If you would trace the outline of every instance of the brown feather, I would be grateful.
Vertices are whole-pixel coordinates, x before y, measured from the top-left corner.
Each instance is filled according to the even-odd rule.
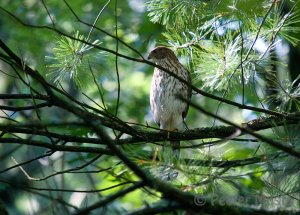
[[[160,125],[160,128],[169,131],[179,131],[183,129],[183,124],[184,120],[187,115],[189,104],[181,101],[176,98],[177,94],[179,94],[190,101],[192,91],[190,85],[186,85],[176,78],[167,73],[155,67],[152,81],[150,93],[150,99],[151,109],[155,122]],[[153,59],[157,65],[165,68],[169,71],[184,79],[189,83],[191,83],[191,78],[189,73],[179,61],[174,53],[171,49],[162,46],[158,46],[149,53],[148,59]],[[179,156],[179,151],[180,141],[170,141],[176,157]]]

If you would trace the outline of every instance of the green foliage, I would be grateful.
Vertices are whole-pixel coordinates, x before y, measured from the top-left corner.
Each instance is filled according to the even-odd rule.
[[[191,25],[197,26],[201,20],[202,17],[199,17],[199,14],[203,14],[206,5],[207,5],[204,1],[192,0],[191,1],[187,0],[180,1],[176,0],[177,1],[162,0],[164,1],[158,0],[148,1],[148,7],[150,20],[154,22],[159,22],[168,28],[185,29]]]
[[[288,1],[282,1],[274,3],[273,1],[235,1],[169,1],[165,0],[161,5],[156,1],[148,1],[148,5],[149,15],[152,21],[161,23],[166,26],[167,31],[163,33],[168,42],[176,51],[187,59],[186,64],[193,74],[193,83],[206,90],[213,91],[225,91],[230,93],[242,85],[254,86],[257,88],[264,88],[266,84],[265,80],[259,78],[262,76],[274,81],[273,88],[280,92],[283,87],[279,87],[283,84],[274,76],[272,65],[278,64],[277,60],[272,57],[274,52],[278,49],[282,39],[284,39],[294,45],[298,44],[299,20],[300,11],[298,2]],[[292,103],[298,103],[299,93],[297,89],[299,87],[294,85],[297,81],[293,81],[286,79],[284,81],[290,90],[286,91],[285,96],[291,98]],[[278,94],[267,97],[268,102],[279,100],[288,100],[279,98],[285,94]],[[288,3],[292,3],[292,8],[289,12],[284,12],[284,6]],[[182,17],[197,17],[202,22],[186,18],[183,22]],[[286,106],[287,102],[282,102],[279,108]],[[190,15],[180,16],[179,11],[184,13]]]
[[[80,41],[90,42],[88,40],[84,40],[84,36],[79,34],[78,30],[74,35],[74,39],[65,36],[61,36],[61,37],[56,43],[56,45],[53,49],[53,56],[46,57],[47,60],[52,61],[52,64],[48,64],[51,72],[47,75],[52,76],[53,81],[58,84],[59,82],[63,82],[67,77],[74,81],[78,87],[87,86],[93,79],[93,75],[91,69],[91,61],[93,61],[92,56],[95,60],[96,55],[92,53],[93,46],[86,44]],[[95,46],[101,44],[97,39],[91,44]]]
[[[274,12],[273,12],[267,17],[266,22],[267,30],[266,28],[267,33],[267,37],[269,41],[274,40],[277,34],[281,36],[293,45],[296,46],[300,40],[297,35],[300,31],[300,10],[299,3],[297,0],[294,4],[291,10],[287,12],[287,13],[283,15],[284,5],[287,1],[282,1],[284,2],[280,4],[275,6]]]
[[[204,22],[215,18],[216,17],[228,19],[253,19],[257,16],[264,14],[270,5],[272,1],[248,0],[239,1],[235,0],[226,0],[222,1],[216,0],[209,1],[195,0],[165,0],[161,1],[157,0],[153,0],[151,1],[147,1],[148,10],[151,21],[161,23],[169,29],[184,30],[190,30],[199,28]]]
[[[279,80],[275,79],[276,80],[271,80],[273,84],[274,88],[273,89],[276,93],[268,97],[266,102],[272,103],[273,102],[280,104],[275,108],[279,111],[290,112],[293,108],[297,110],[300,110],[300,100],[299,102],[300,94],[300,83],[299,85],[300,76],[293,81],[292,82],[287,79],[283,80]]]

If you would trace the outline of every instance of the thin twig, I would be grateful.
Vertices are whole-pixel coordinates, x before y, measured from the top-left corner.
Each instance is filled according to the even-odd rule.
[[[111,1],[112,0],[108,0],[106,3],[99,12],[95,20],[94,21],[94,22],[91,27],[90,31],[88,35],[87,40],[89,40],[92,32],[95,27],[96,24],[101,15],[104,10],[108,5]],[[66,1],[65,2],[66,4]]]
[[[118,114],[119,105],[120,99],[120,92],[121,88],[120,83],[120,78],[118,66],[118,57],[116,54],[115,59],[115,66],[117,78],[117,98],[116,107],[115,116],[119,115]],[[115,49],[118,54],[119,49],[119,45],[118,32],[118,26],[117,9],[117,0],[115,0],[115,7],[114,11],[115,15],[115,26],[116,42],[116,49]]]
[[[45,3],[44,0],[41,0],[42,3],[48,15],[48,16],[50,19],[52,23],[53,28],[56,28],[54,20],[49,11],[48,8]]]

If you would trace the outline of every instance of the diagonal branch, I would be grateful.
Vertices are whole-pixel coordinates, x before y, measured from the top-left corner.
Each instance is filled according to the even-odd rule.
[[[127,194],[135,190],[144,186],[144,183],[142,182],[138,182],[136,183],[130,187],[127,188],[115,193],[110,196],[109,196],[105,199],[95,203],[94,204],[79,211],[73,214],[76,215],[82,215],[87,214],[91,211],[98,208],[106,206],[106,205],[114,200]]]

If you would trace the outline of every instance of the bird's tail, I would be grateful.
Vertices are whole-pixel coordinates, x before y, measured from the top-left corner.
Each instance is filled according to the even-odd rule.
[[[180,153],[180,147],[179,149],[180,145],[180,141],[170,141],[170,143],[172,147],[174,154],[175,158],[178,159],[179,159]]]

